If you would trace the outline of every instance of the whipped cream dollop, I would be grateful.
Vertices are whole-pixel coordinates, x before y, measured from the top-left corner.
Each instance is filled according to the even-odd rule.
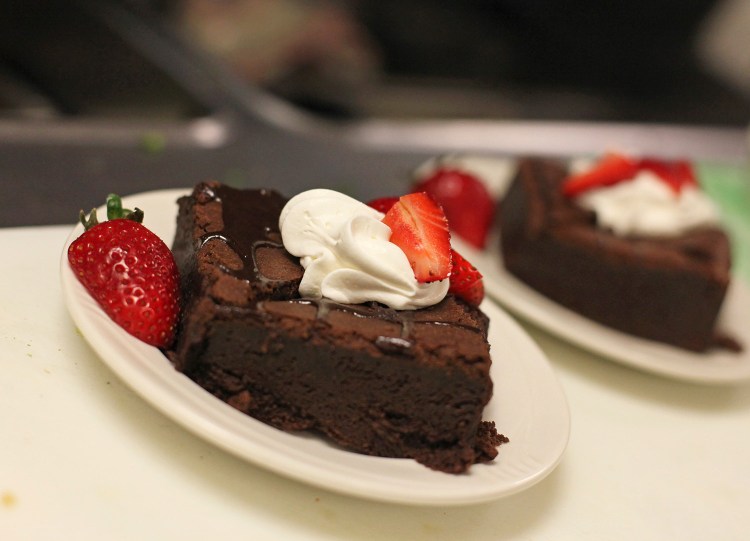
[[[418,283],[406,256],[398,246],[390,242],[391,229],[382,222],[383,214],[357,200],[336,191],[324,189],[313,189],[299,194],[290,199],[280,214],[279,223],[283,243],[288,252],[297,257],[305,270],[299,289],[303,297],[318,298],[325,297],[337,302],[354,304],[371,301],[376,301],[395,309],[415,309],[438,304],[448,292],[449,280],[426,283]]]
[[[610,186],[589,190],[576,197],[577,204],[594,212],[599,226],[612,230],[617,236],[678,236],[693,228],[720,225],[718,208],[698,187],[685,185],[677,192],[650,171],[642,170],[633,179]],[[570,168],[574,172],[581,171],[586,165],[575,164]]]

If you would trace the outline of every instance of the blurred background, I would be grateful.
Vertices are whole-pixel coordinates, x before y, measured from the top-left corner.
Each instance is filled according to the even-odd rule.
[[[656,154],[705,149],[705,159],[737,159],[747,151],[746,136],[750,112],[750,2],[743,0],[466,0],[459,2],[427,0],[5,0],[0,21],[0,183],[17,194],[17,200],[0,207],[0,226],[60,222],[70,215],[74,197],[89,205],[100,201],[102,191],[119,190],[125,193],[158,187],[188,186],[209,176],[235,184],[277,185],[288,192],[316,184],[333,185],[365,197],[376,180],[372,168],[393,180],[428,155],[458,147],[494,152],[540,152],[559,148],[548,126],[585,126],[595,131],[566,131],[569,150],[599,150],[574,141],[597,141],[596,126],[682,127],[670,144],[662,134]],[[423,121],[468,121],[482,121],[483,130],[449,131],[466,124],[442,124],[424,136],[409,130]],[[513,146],[519,128],[536,130],[524,147]],[[617,133],[609,130],[607,140],[617,142]]]
[[[419,117],[621,121],[691,123],[744,126],[750,118],[750,8],[744,0],[567,0],[468,0],[457,2],[422,0],[143,0],[121,3],[145,19],[158,19],[196,48],[223,62],[235,75],[311,112],[333,118],[370,116],[408,118]],[[124,43],[118,29],[108,28],[107,16],[78,2],[6,0],[5,16],[0,19],[0,104],[2,115],[198,115],[203,112],[174,86],[164,66],[153,66],[153,59],[139,58],[138,44]]]
[[[750,12],[746,2],[714,0],[568,0],[470,0],[459,2],[424,0],[357,0],[347,1],[260,0],[240,1],[188,0],[163,7],[193,41],[226,61],[237,74],[301,106],[326,115],[396,117],[459,117],[697,123],[744,126],[750,117],[750,73],[748,69]]]

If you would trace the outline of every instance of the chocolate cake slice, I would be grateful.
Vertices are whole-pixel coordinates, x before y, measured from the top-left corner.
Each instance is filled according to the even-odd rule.
[[[492,394],[487,319],[481,311],[451,296],[431,308],[397,311],[375,303],[348,305],[299,297],[298,288],[304,269],[283,247],[278,227],[279,214],[287,200],[271,190],[238,190],[216,183],[203,183],[179,201],[178,225],[173,250],[181,273],[184,310],[176,344],[169,354],[174,366],[205,389],[241,411],[275,427],[289,431],[309,430],[324,435],[336,444],[351,451],[377,456],[412,458],[433,469],[454,473],[464,472],[472,463],[492,460],[504,438],[496,433],[494,423],[482,421],[482,413]]]
[[[562,194],[561,185],[567,175],[567,167],[561,162],[539,159],[525,159],[520,162],[517,175],[503,201],[500,214],[501,246],[504,264],[508,271],[551,299],[593,320],[626,333],[695,351],[703,351],[715,345],[737,346],[731,341],[715,333],[715,325],[730,279],[730,247],[726,233],[715,227],[695,229],[680,236],[666,238],[622,237],[596,226],[595,215]]]

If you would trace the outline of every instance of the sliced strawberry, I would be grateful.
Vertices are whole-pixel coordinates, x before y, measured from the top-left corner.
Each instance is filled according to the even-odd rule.
[[[480,272],[455,250],[452,250],[452,268],[450,278],[450,283],[449,292],[463,299],[470,304],[478,306],[484,298],[484,293],[483,278]]]
[[[480,249],[485,247],[489,230],[493,220],[496,204],[483,182],[475,176],[462,170],[445,167],[436,170],[427,177],[417,182],[414,187],[414,191],[425,191],[442,206],[449,223],[451,231],[460,236],[472,245]]]
[[[604,156],[593,168],[585,172],[569,176],[562,185],[562,193],[568,197],[574,197],[588,190],[613,185],[624,180],[632,178],[637,174],[639,166],[638,161],[617,153],[609,153]]]
[[[644,158],[639,161],[639,168],[643,170],[648,170],[654,173],[678,194],[684,186],[697,186],[698,183],[691,163],[685,160],[680,160],[670,161],[653,158]]]
[[[400,198],[394,196],[392,197],[383,197],[372,200],[367,203],[367,205],[383,213],[387,213],[391,208]]]
[[[451,269],[451,259],[450,236],[447,219],[439,205],[423,192],[417,192],[400,197],[385,215],[383,221],[392,231],[390,241],[399,246],[406,255],[418,281],[423,283],[443,280],[449,276]]]

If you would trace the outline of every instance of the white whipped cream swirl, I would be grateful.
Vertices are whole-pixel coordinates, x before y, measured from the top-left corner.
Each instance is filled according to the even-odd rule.
[[[671,237],[678,236],[692,229],[707,226],[720,226],[718,207],[698,188],[693,186],[683,186],[678,193],[657,177],[655,173],[643,169],[632,179],[607,187],[598,188],[587,191],[576,197],[576,201],[581,207],[594,211],[598,226],[610,229],[614,234],[622,236],[660,236]],[[580,166],[572,166],[573,170],[581,170]]]
[[[383,214],[355,199],[335,191],[324,189],[313,189],[299,194],[292,198],[281,211],[279,222],[283,244],[291,254],[300,258],[300,262],[305,270],[299,290],[302,297],[317,298],[325,297],[336,302],[355,304],[370,301],[376,301],[395,309],[415,309],[436,304],[444,298],[449,286],[449,280],[427,283],[418,283],[404,251],[390,241],[391,229],[382,222]]]

